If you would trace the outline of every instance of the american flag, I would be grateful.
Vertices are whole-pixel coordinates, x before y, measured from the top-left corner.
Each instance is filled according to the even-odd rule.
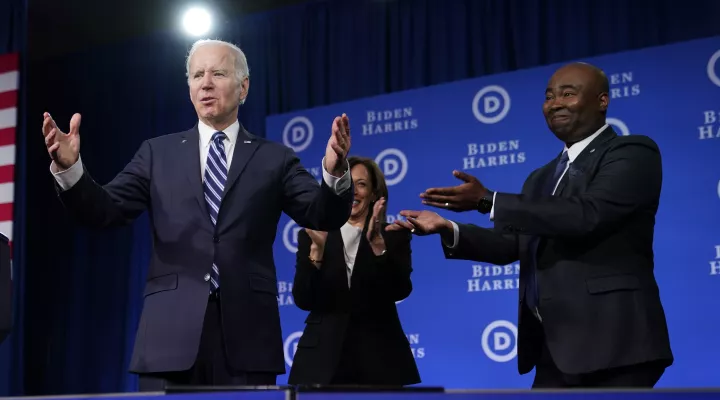
[[[13,225],[14,179],[14,171],[16,151],[16,129],[19,73],[18,69],[19,59],[17,54],[0,55],[0,232],[12,241]]]

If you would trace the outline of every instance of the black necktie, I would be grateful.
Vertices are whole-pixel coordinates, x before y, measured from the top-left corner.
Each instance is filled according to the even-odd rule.
[[[531,265],[528,265],[527,272],[527,281],[525,285],[525,299],[526,303],[531,310],[536,314],[539,301],[536,276],[537,262],[537,253],[540,237],[535,236],[530,240]],[[569,159],[568,152],[564,151],[557,163],[552,179],[546,182],[544,195],[552,195],[558,182],[562,176],[567,166]]]

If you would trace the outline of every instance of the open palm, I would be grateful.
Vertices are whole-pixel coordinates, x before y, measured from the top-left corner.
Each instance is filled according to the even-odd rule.
[[[79,129],[81,121],[81,115],[76,113],[73,116],[70,122],[70,129],[67,134],[61,131],[50,114],[45,112],[42,130],[48,153],[59,169],[64,170],[69,168],[76,163],[79,157],[80,142]]]
[[[452,228],[447,220],[436,213],[428,210],[417,211],[411,210],[404,210],[399,213],[404,217],[407,218],[407,221],[397,220],[385,229],[389,231],[406,229],[417,235],[421,236],[438,233],[448,229],[452,230]]]

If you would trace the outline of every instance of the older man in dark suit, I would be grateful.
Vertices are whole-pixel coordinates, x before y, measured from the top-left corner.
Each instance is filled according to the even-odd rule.
[[[392,229],[409,229],[417,234],[440,233],[446,258],[474,260],[504,265],[520,260],[518,364],[521,375],[536,369],[534,388],[591,387],[653,387],[673,360],[665,317],[654,275],[653,246],[654,223],[661,190],[662,170],[660,151],[653,140],[645,136],[618,136],[605,121],[609,100],[609,86],[605,74],[596,67],[581,62],[560,67],[548,82],[543,109],[549,128],[564,145],[562,152],[547,164],[531,173],[522,189],[522,194],[494,193],[483,186],[478,179],[458,171],[453,174],[465,182],[456,187],[428,189],[422,196],[424,204],[456,211],[476,210],[491,215],[494,230],[449,221],[430,211],[402,211],[409,221],[398,221]]]
[[[335,118],[323,163],[323,179],[321,185],[303,168],[294,152],[283,146],[255,136],[244,129],[237,120],[238,107],[246,100],[249,87],[249,70],[244,53],[230,42],[197,41],[190,51],[187,62],[190,97],[199,118],[197,125],[190,130],[146,140],[126,167],[107,185],[101,186],[92,179],[80,157],[79,114],[73,116],[68,134],[61,132],[50,115],[45,112],[43,131],[61,201],[76,220],[87,226],[105,228],[129,223],[146,210],[150,212],[153,249],[144,295],[144,307],[137,334],[130,370],[140,374],[140,390],[160,390],[167,384],[274,384],[277,375],[285,372],[272,247],[281,213],[285,212],[300,225],[317,230],[337,230],[348,220],[354,195],[346,158],[350,146],[349,123],[346,116]]]

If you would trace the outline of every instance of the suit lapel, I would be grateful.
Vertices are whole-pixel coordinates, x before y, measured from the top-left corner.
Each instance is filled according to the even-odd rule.
[[[258,147],[258,143],[255,137],[245,130],[241,124],[232,158],[232,162],[228,174],[228,179],[225,186],[223,196],[223,203],[226,197],[226,195],[237,181],[239,177],[246,168],[247,164]]]
[[[573,163],[569,163],[569,165],[568,169],[557,184],[557,188],[555,189],[554,196],[561,196],[562,193],[568,183],[570,176],[573,172],[574,168],[575,170]]]
[[[548,187],[549,183],[553,176],[554,169],[557,162],[557,159],[545,165],[539,172],[537,177],[532,181],[532,186],[529,191],[535,197],[542,197],[548,195],[546,192],[546,188]]]
[[[611,139],[617,136],[612,127],[608,126],[604,131],[588,144],[569,166],[568,170],[561,180],[554,195],[561,196],[565,188],[572,185],[575,180],[583,176],[588,166],[590,166],[601,152],[596,150]]]
[[[196,126],[182,135],[179,146],[180,147],[179,168],[184,169],[184,174],[188,181],[189,189],[193,194],[197,201],[202,213],[207,216],[208,214],[204,197],[204,191],[201,173],[199,142],[199,132]],[[210,222],[209,216],[205,219]]]
[[[366,238],[366,232],[364,229],[361,234],[353,268],[353,272],[351,276],[351,285],[355,286],[354,282],[355,278],[359,273],[362,277],[363,271],[364,273],[362,265],[366,265],[370,262],[369,258],[372,253],[369,243]]]
[[[349,291],[348,285],[347,268],[344,252],[344,243],[340,230],[328,232],[325,254],[325,257],[329,260],[323,263],[326,265],[335,265],[339,266],[332,271],[333,279],[338,282],[337,285],[341,287],[346,291]]]
[[[573,162],[576,170],[581,170],[585,167],[590,164],[593,159],[600,153],[595,150],[611,139],[617,136],[612,127],[608,126],[605,130],[586,146]]]

